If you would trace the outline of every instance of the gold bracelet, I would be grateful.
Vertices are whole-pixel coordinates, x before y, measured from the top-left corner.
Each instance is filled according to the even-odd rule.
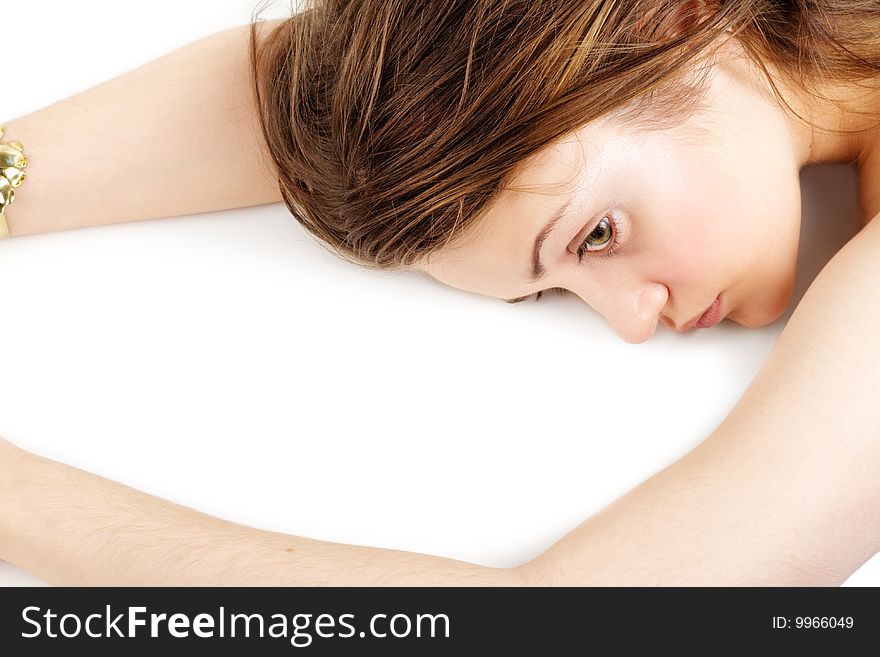
[[[10,236],[4,212],[6,208],[15,200],[14,189],[18,187],[26,177],[24,171],[27,166],[27,160],[23,153],[23,145],[18,142],[10,142],[6,143],[0,142],[0,239]],[[0,139],[4,133],[4,128],[0,125]]]

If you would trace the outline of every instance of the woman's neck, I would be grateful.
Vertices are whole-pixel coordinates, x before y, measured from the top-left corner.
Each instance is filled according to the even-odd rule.
[[[813,125],[806,125],[792,115],[788,118],[800,167],[819,163],[842,162],[856,165],[858,171],[859,197],[863,213],[861,224],[862,228],[880,212],[880,112],[880,75],[868,84],[846,83],[830,84],[817,89],[829,100],[802,96],[783,90],[783,94],[793,107]]]

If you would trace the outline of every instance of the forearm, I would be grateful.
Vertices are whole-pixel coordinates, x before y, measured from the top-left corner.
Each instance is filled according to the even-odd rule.
[[[281,201],[280,192],[270,174],[253,104],[248,57],[248,26],[238,26],[186,45],[132,71],[22,117],[1,122],[6,128],[5,140],[21,142],[28,160],[26,177],[5,215],[12,236],[144,219],[174,216]]]
[[[348,585],[515,585],[514,571],[490,568],[450,559],[392,550],[331,543],[258,530],[222,520],[164,501],[95,475],[30,454],[0,440],[0,557],[56,585],[284,585],[293,586]]]

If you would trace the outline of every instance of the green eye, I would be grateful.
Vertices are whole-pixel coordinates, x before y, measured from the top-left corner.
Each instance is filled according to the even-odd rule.
[[[619,222],[610,214],[603,217],[591,233],[587,236],[579,247],[577,253],[579,264],[585,254],[600,251],[599,256],[610,258],[614,256],[620,244],[622,233]],[[606,244],[611,244],[608,248],[602,249]]]
[[[612,227],[609,221],[604,217],[585,240],[584,244],[586,244],[595,238],[599,243],[592,246],[602,246],[612,239],[613,235]]]

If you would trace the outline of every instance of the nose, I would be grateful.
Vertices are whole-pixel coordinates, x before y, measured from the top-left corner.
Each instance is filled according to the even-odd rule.
[[[635,292],[630,294],[627,302],[618,305],[618,312],[611,320],[612,326],[622,339],[631,344],[639,344],[651,338],[655,332],[663,309],[667,304],[669,292],[667,287],[659,283],[644,283]]]

